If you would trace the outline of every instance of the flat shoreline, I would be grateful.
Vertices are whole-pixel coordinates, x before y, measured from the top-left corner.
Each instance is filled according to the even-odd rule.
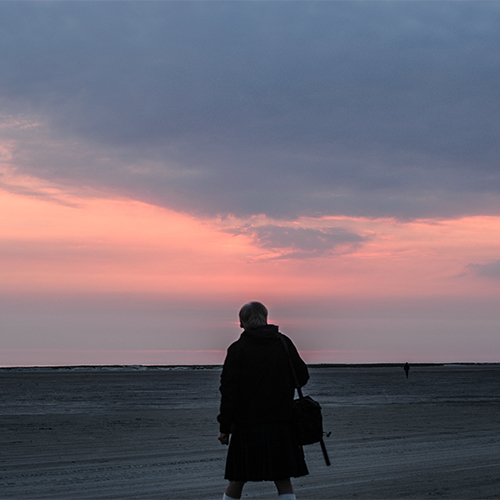
[[[2,500],[19,499],[95,499],[220,499],[225,486],[223,475],[226,449],[216,440],[220,365],[211,369],[70,369],[0,370],[0,486]],[[310,475],[293,480],[298,499],[366,498],[389,499],[418,499],[435,496],[452,499],[498,499],[500,456],[500,366],[487,364],[411,365],[410,378],[406,380],[401,364],[388,366],[310,366],[311,378],[306,391],[323,405],[324,428],[332,434],[325,441],[332,463],[332,467],[325,467],[319,445],[306,446],[305,453]],[[268,483],[249,483],[242,498],[275,498],[274,486]]]
[[[144,370],[199,370],[222,369],[222,364],[212,364],[210,365],[40,365],[18,366],[0,366],[0,371],[5,370],[23,371],[36,370],[99,370],[97,369],[110,370],[118,369],[131,371]],[[308,367],[313,368],[393,368],[402,367],[405,363],[307,363]],[[412,367],[418,367],[465,366],[500,366],[500,361],[498,362],[444,362],[440,363],[430,362],[417,362],[410,365]]]

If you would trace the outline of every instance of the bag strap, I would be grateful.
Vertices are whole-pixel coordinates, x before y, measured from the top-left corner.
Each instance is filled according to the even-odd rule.
[[[299,383],[297,377],[293,364],[289,349],[284,336],[278,332],[278,336],[282,343],[287,354],[295,386],[297,390],[300,399],[303,399],[304,397]],[[331,464],[326,448],[323,438],[321,436],[320,443],[321,449],[324,457],[325,463],[329,467]],[[329,436],[329,434],[326,435]]]
[[[287,354],[294,382],[294,385],[297,390],[300,399],[304,397],[295,371],[289,349],[284,336],[280,333],[278,333],[279,338],[282,343]]]

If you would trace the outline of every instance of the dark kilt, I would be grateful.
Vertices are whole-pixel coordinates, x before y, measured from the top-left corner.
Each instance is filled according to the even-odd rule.
[[[273,423],[265,423],[238,429],[231,435],[225,470],[225,479],[237,481],[272,481],[308,475],[308,471],[302,447],[298,444],[291,423],[285,422],[277,422]]]

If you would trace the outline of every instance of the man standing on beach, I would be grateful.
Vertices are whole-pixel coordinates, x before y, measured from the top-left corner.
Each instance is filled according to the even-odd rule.
[[[410,367],[407,361],[404,366],[404,370],[406,375],[406,380],[407,378],[408,380]]]
[[[219,442],[224,445],[230,445],[227,456],[225,477],[229,482],[223,496],[224,500],[236,500],[241,498],[243,487],[247,481],[274,481],[280,500],[296,500],[290,477],[304,476],[308,474],[302,447],[298,441],[292,425],[294,389],[295,385],[290,366],[292,362],[300,386],[305,385],[309,378],[308,369],[291,340],[280,333],[278,327],[267,323],[268,310],[260,302],[250,302],[242,307],[239,314],[241,326],[244,330],[239,339],[229,347],[221,378],[221,404],[218,419],[220,426]]]

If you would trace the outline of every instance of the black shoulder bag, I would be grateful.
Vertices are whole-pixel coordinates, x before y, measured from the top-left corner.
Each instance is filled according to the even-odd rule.
[[[283,336],[279,334],[282,343],[286,351],[291,369],[295,387],[297,390],[299,398],[293,400],[294,412],[294,424],[299,444],[304,445],[313,444],[319,442],[322,450],[325,462],[327,466],[331,465],[323,438],[323,426],[321,408],[320,404],[309,396],[304,396],[301,389],[286,342]]]

